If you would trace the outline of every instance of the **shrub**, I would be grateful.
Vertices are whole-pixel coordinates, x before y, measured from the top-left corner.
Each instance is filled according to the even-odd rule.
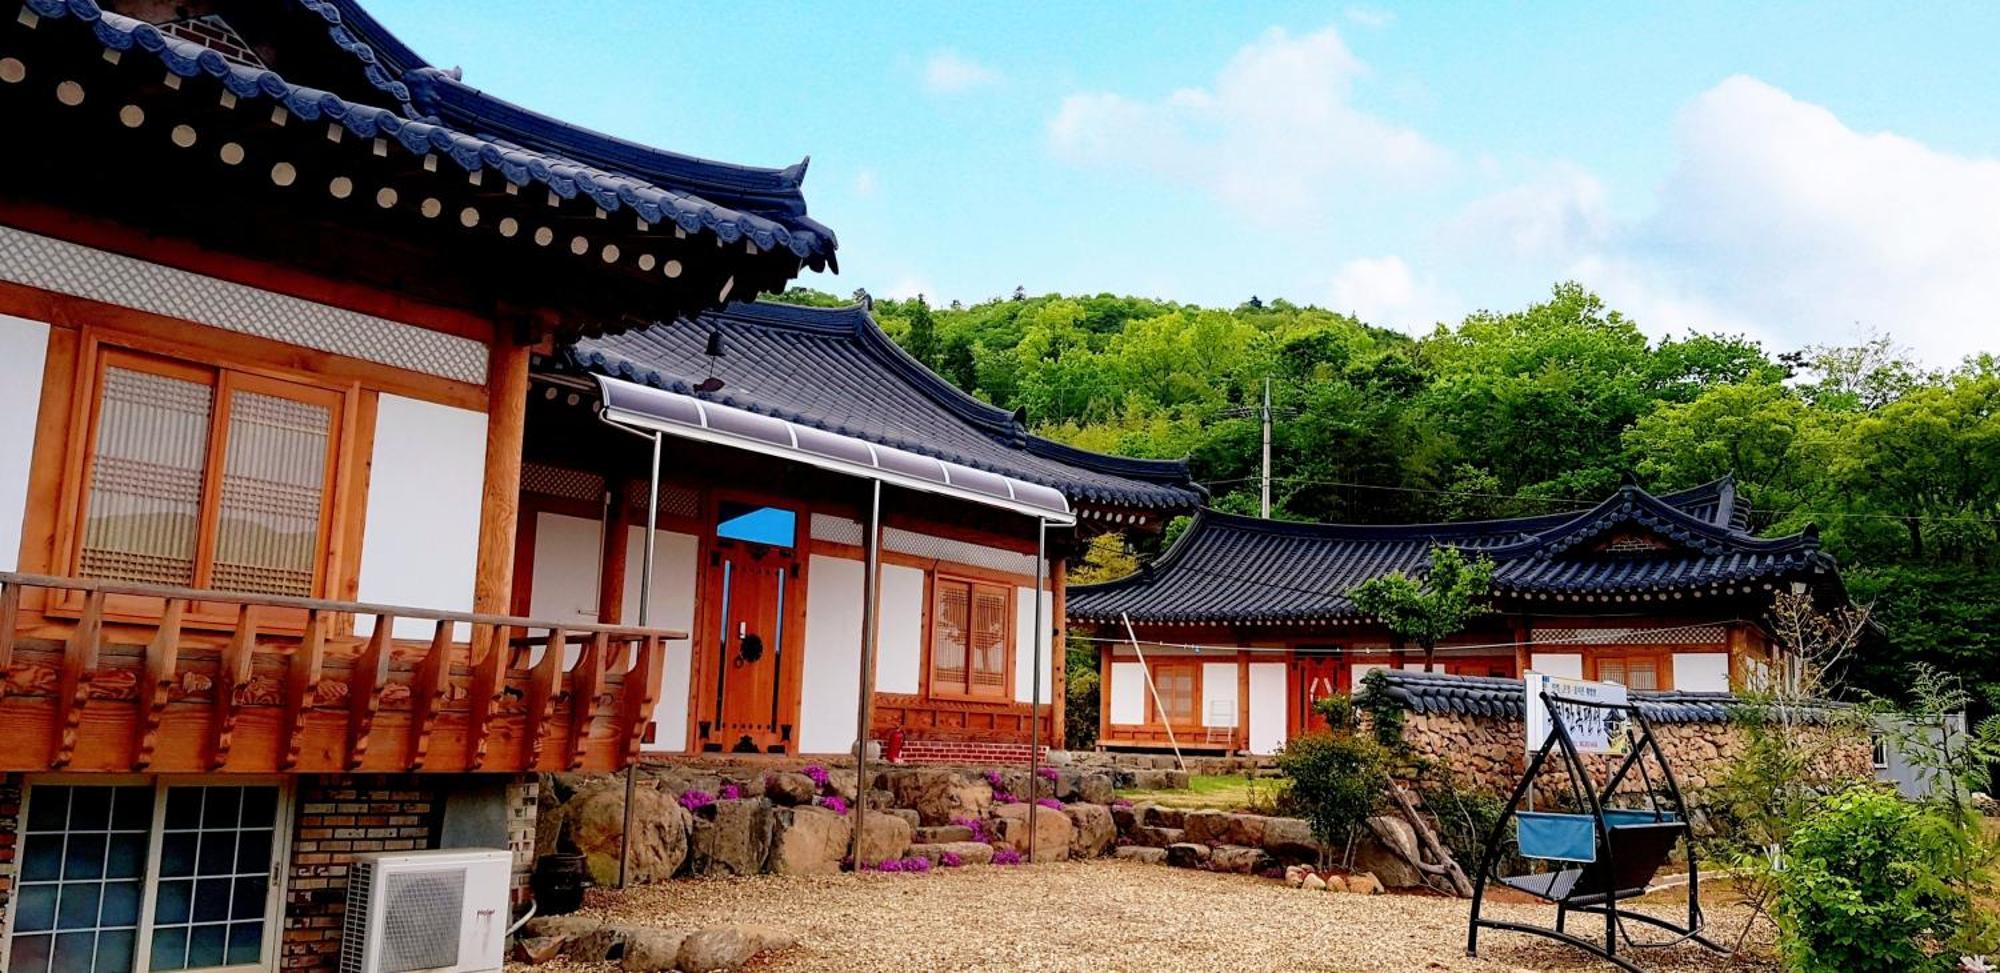
[[[1802,973],[1896,973],[1954,970],[1960,952],[1983,952],[1991,946],[1991,918],[1979,914],[1971,892],[1985,884],[1985,855],[1975,839],[1948,815],[1865,785],[1855,786],[1820,800],[1791,836],[1784,870],[1779,873],[1775,913],[1780,927],[1780,952],[1787,969]]]
[[[1420,787],[1424,805],[1436,818],[1438,837],[1459,865],[1469,872],[1476,870],[1484,859],[1487,838],[1507,805],[1507,799],[1490,792],[1465,787],[1448,771],[1439,769]],[[1498,874],[1510,875],[1528,872],[1528,862],[1518,854],[1518,843],[1511,828],[1502,832],[1500,855],[1495,867]]]
[[[1354,828],[1375,812],[1389,785],[1389,755],[1377,740],[1352,732],[1351,723],[1336,723],[1334,731],[1309,734],[1289,741],[1277,755],[1277,767],[1288,780],[1287,802],[1309,823],[1322,848],[1322,864],[1329,862],[1331,850],[1336,844],[1346,845]]]

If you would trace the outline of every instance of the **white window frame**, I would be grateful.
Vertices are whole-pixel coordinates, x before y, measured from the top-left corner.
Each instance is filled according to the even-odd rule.
[[[25,776],[19,822],[25,827],[36,786],[133,786],[150,784],[154,789],[153,818],[148,838],[147,862],[142,877],[141,899],[132,973],[151,973],[150,961],[167,791],[168,787],[233,786],[275,786],[278,795],[269,892],[265,916],[265,938],[258,963],[188,969],[185,973],[250,973],[275,969],[283,934],[283,906],[289,886],[293,819],[294,778],[280,775],[183,775],[165,776],[94,774],[31,774]],[[4,936],[0,936],[0,961],[11,954],[14,922],[18,909],[19,881],[13,882],[7,904]]]

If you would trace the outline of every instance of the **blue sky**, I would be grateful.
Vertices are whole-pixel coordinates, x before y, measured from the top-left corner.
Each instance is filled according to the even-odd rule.
[[[1354,311],[1373,322],[1417,330],[1477,308],[1516,308],[1568,277],[1593,285],[1655,335],[1694,329],[1750,333],[1778,350],[1883,331],[1937,365],[2000,344],[2000,57],[2000,5],[1708,4],[997,4],[595,3],[562,5],[486,0],[474,18],[463,4],[373,0],[369,10],[434,64],[463,66],[467,82],[547,113],[651,144],[736,162],[783,165],[809,154],[811,211],[841,234],[841,275],[806,278],[821,289],[971,301],[1012,291],[1123,292],[1229,306],[1255,294]]]

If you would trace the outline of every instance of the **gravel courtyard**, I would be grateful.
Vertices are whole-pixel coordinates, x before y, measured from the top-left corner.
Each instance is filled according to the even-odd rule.
[[[1478,960],[1463,955],[1466,902],[1409,895],[1363,896],[1295,891],[1276,881],[1109,860],[1012,868],[985,867],[940,871],[927,876],[866,875],[812,879],[772,877],[675,882],[617,893],[592,893],[590,908],[629,923],[688,929],[727,923],[765,923],[797,934],[799,946],[755,965],[758,970],[1225,971],[1609,970],[1566,948],[1517,934],[1486,933]],[[1646,950],[1645,964],[1656,971],[1769,970],[1769,964],[1729,962],[1698,949]],[[1714,931],[1731,937],[1741,927],[1743,911],[1710,903]],[[1538,923],[1550,922],[1552,910],[1523,905],[1495,906],[1495,913]]]

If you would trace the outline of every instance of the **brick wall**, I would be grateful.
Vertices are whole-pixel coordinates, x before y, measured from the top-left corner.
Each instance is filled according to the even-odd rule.
[[[280,966],[286,970],[334,970],[337,966],[349,869],[357,853],[417,850],[434,846],[439,807],[436,784],[411,775],[302,776],[295,795],[296,818],[286,898]]]
[[[24,789],[20,775],[0,774],[0,930],[5,928],[11,901],[18,830]]]
[[[511,900],[515,907],[525,906],[532,896],[530,883],[535,857],[538,806],[540,787],[538,775],[526,775],[509,782],[506,794],[508,826],[508,845],[513,857]]]
[[[951,764],[973,764],[1026,765],[1030,763],[1030,748],[1028,744],[1011,743],[965,742],[906,740],[901,755],[903,763],[912,764],[946,763]],[[1045,745],[1040,751],[1045,760],[1049,750]]]

